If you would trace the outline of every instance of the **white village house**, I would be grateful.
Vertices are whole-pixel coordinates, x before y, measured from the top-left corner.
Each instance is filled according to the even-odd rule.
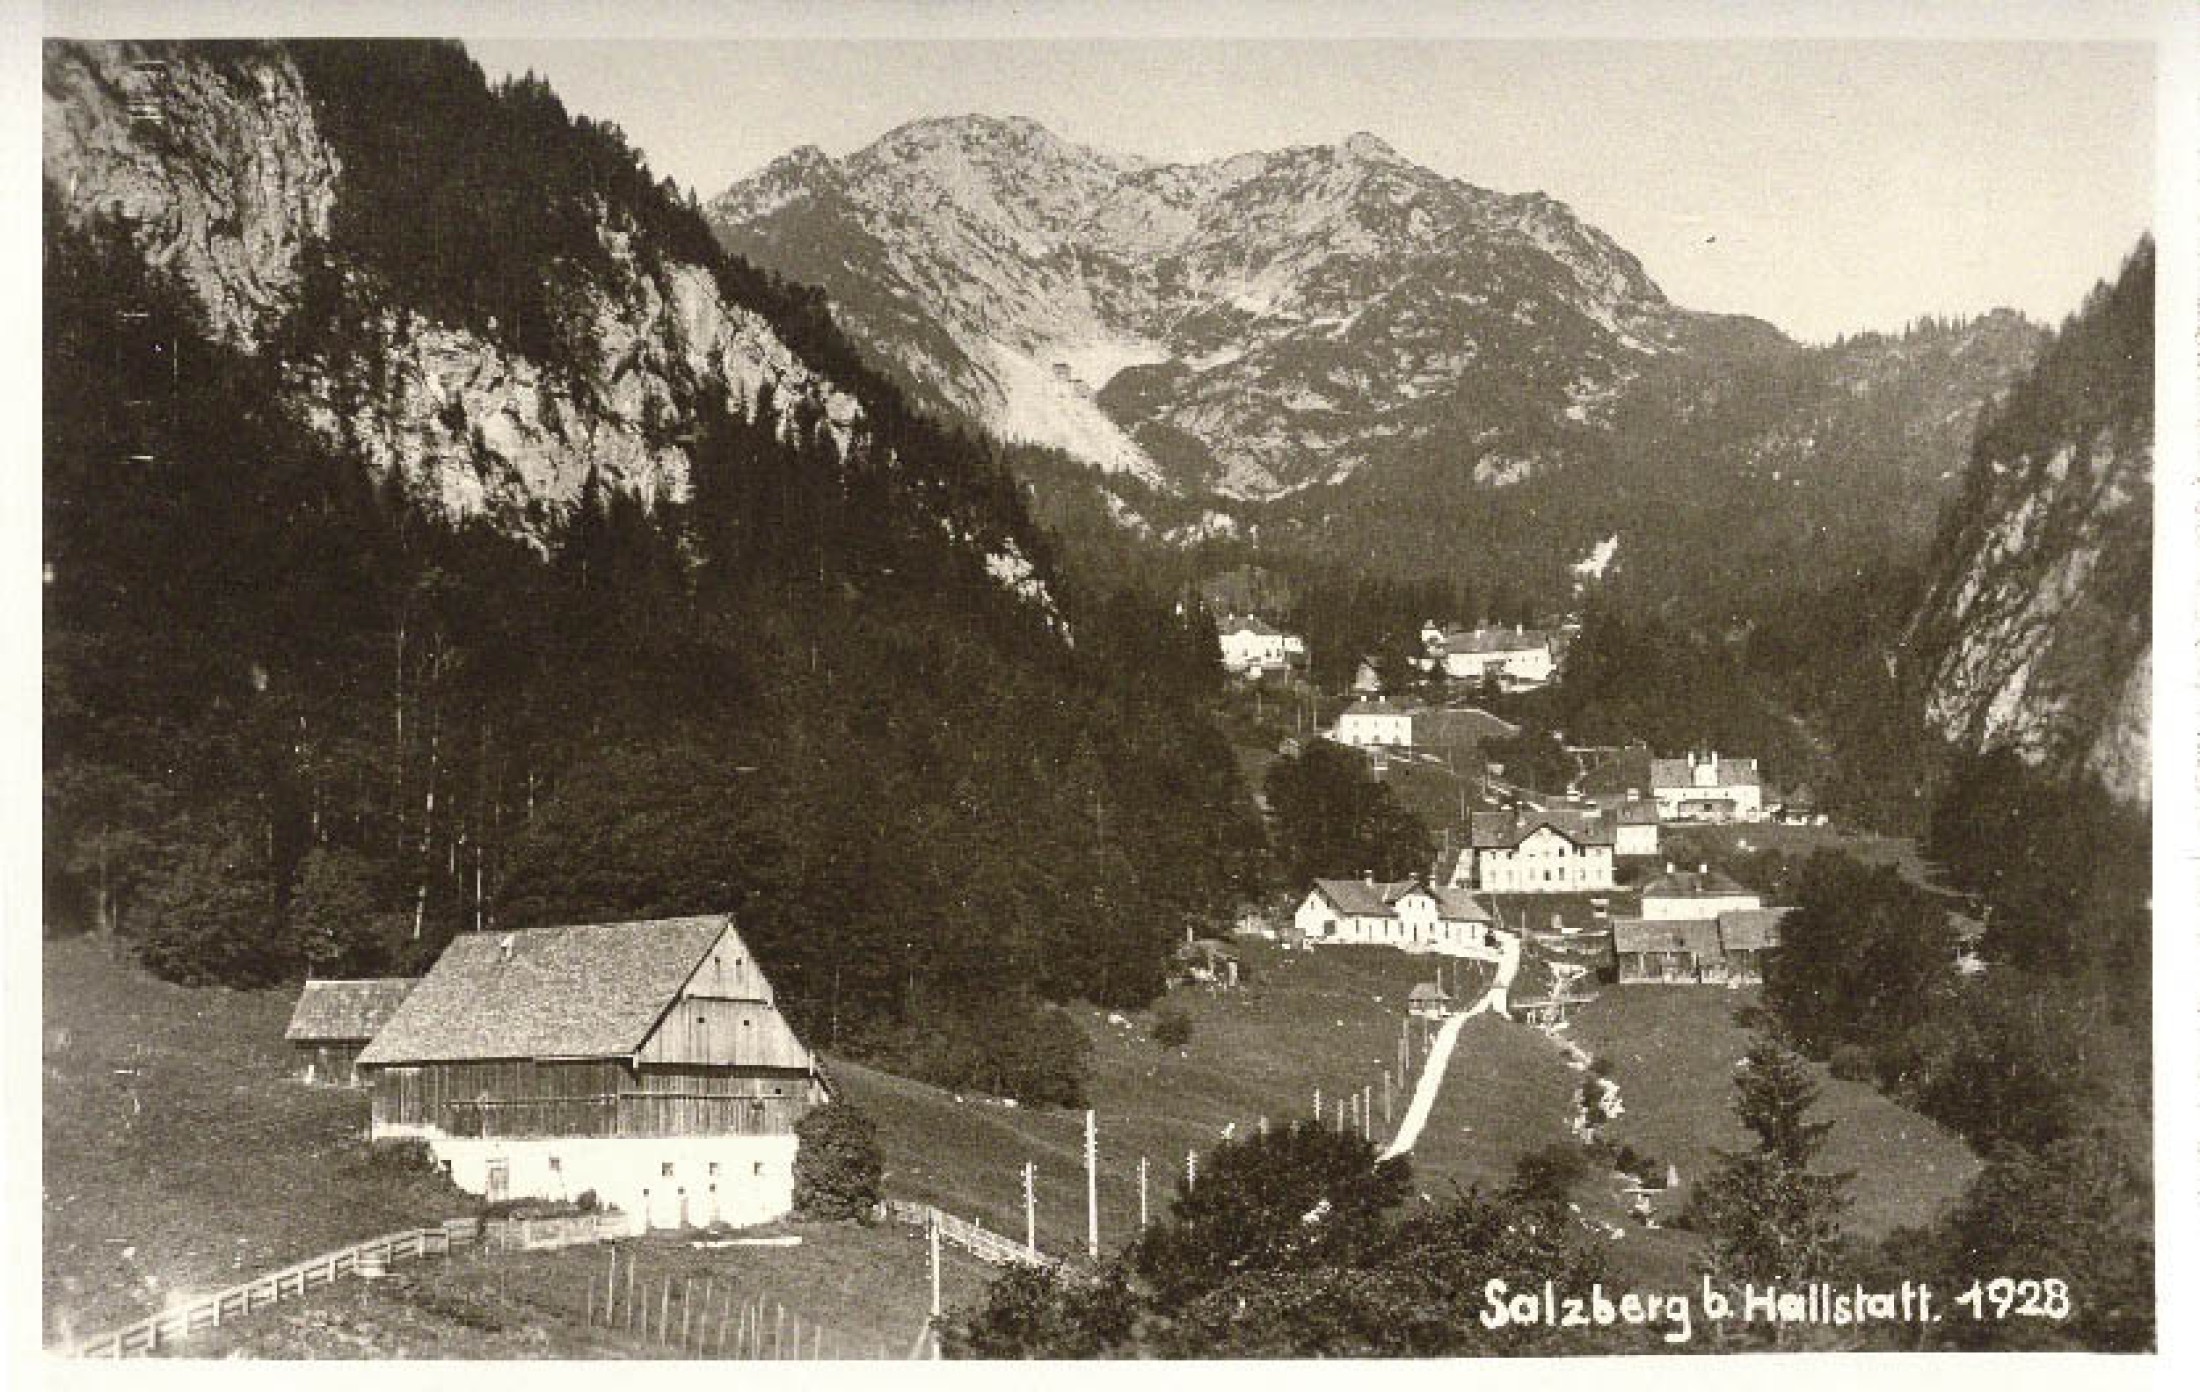
[[[1560,894],[1613,889],[1615,830],[1612,820],[1601,812],[1573,809],[1477,812],[1470,816],[1468,844],[1448,867],[1447,882],[1493,893]]]
[[[1650,792],[1662,821],[1759,821],[1764,817],[1761,776],[1755,758],[1723,758],[1717,752],[1693,753],[1678,759],[1656,759],[1651,762]]]
[[[1283,674],[1296,661],[1303,660],[1306,649],[1302,638],[1282,631],[1258,616],[1225,616],[1217,626],[1224,668],[1236,676],[1247,677]]]
[[[1410,952],[1429,952],[1494,960],[1494,917],[1471,893],[1453,887],[1428,885],[1415,878],[1391,882],[1318,879],[1295,913],[1288,940],[1300,946],[1363,944],[1394,946]]]
[[[1383,700],[1361,700],[1346,709],[1339,719],[1336,735],[1337,743],[1363,748],[1384,747],[1410,747],[1413,742],[1413,715],[1408,711]]]
[[[1641,917],[1653,920],[1709,919],[1724,911],[1761,908],[1761,897],[1723,873],[1700,865],[1695,871],[1675,870],[1669,863],[1664,873],[1646,882],[1641,889]]]
[[[1495,627],[1447,631],[1432,622],[1424,626],[1422,637],[1426,654],[1424,665],[1441,667],[1445,675],[1456,680],[1479,680],[1492,677],[1509,689],[1529,689],[1547,684],[1557,672],[1559,641],[1551,631]]]
[[[586,1191],[655,1227],[761,1223],[791,1210],[797,1120],[829,1095],[816,1061],[774,1006],[772,988],[727,915],[463,934],[454,940],[358,1058],[361,1075],[372,1089],[371,1137],[425,1139],[456,1185],[493,1201],[523,1197],[573,1200]]]

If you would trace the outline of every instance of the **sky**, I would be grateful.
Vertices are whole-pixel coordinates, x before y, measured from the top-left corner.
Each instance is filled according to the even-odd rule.
[[[1897,328],[1921,314],[1973,314],[2004,305],[2055,323],[2115,267],[2153,220],[2154,54],[2144,43],[1879,41],[1295,40],[553,41],[488,38],[467,45],[491,76],[531,70],[547,77],[572,109],[617,122],[659,173],[710,196],[798,144],[845,156],[912,118],[969,112],[1030,117],[1076,143],[1168,161],[1194,161],[1374,132],[1411,160],[1488,189],[1548,192],[1635,253],[1672,300],[1689,308],[1757,314],[1797,337],[1821,341],[1844,331]]]

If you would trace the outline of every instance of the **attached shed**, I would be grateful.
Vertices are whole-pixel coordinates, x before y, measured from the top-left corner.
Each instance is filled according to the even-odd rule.
[[[402,1004],[417,983],[417,978],[379,978],[344,980],[310,980],[306,982],[285,1033],[305,1082],[348,1086],[360,1085],[356,1064],[362,1050]]]
[[[770,1221],[792,1207],[793,1126],[828,1094],[816,1060],[776,1008],[770,983],[726,915],[460,935],[359,1058],[373,1091],[372,1135],[426,1138],[459,1186],[490,1198],[573,1198],[587,1190],[659,1227]]]

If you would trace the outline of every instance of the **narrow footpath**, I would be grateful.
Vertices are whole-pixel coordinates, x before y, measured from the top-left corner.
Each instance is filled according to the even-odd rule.
[[[1489,990],[1471,1007],[1448,1018],[1437,1034],[1401,1126],[1379,1159],[1386,1160],[1411,1151],[1434,1108],[1457,1038],[1468,1019],[1492,1009],[1500,1015],[1509,1015],[1507,995],[1519,968],[1521,938],[1509,933],[1499,933],[1500,959]]]

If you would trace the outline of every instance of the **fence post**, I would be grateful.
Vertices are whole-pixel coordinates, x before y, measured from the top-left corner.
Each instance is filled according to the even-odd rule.
[[[692,1276],[683,1278],[682,1329],[679,1345],[684,1351],[687,1345],[690,1331],[690,1324],[692,1289]]]
[[[774,1325],[773,1358],[777,1360],[784,1358],[784,1342],[786,1313],[782,1304],[774,1301]]]

